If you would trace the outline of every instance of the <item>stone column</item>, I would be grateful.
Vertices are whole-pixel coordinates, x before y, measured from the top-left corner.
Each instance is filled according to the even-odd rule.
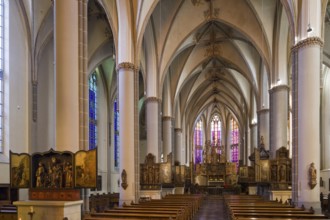
[[[260,143],[259,144],[261,136],[263,136],[265,148],[267,150],[269,150],[269,109],[262,109],[257,112],[258,114],[258,138],[257,136],[258,143],[257,147],[259,147]]]
[[[80,110],[79,105],[80,96],[79,95],[79,36],[79,28],[78,23],[79,19],[78,1],[70,1],[54,0],[54,22],[55,26],[54,30],[55,50],[55,70],[56,80],[55,78],[56,96],[56,118],[55,122],[56,126],[55,141],[56,150],[69,150],[74,152],[79,150],[79,126],[80,122],[79,117]]]
[[[254,124],[250,124],[250,154],[247,156],[250,156],[254,151],[254,149],[258,147],[258,134],[257,134],[258,132],[257,127],[258,129],[257,123],[252,123]]]
[[[276,151],[283,146],[287,148],[287,133],[288,111],[288,97],[289,87],[286,85],[282,85],[274,87],[270,90],[270,134],[271,132],[270,141],[270,149],[273,160],[276,156]]]
[[[182,154],[181,156],[182,146],[182,129],[180,128],[176,128],[174,129],[175,137],[175,150],[174,161],[176,161],[180,162],[181,165],[182,159]]]
[[[321,39],[317,37],[309,37],[300,41],[292,48],[293,56],[293,129],[293,201],[300,207],[303,203],[305,207],[312,207],[316,210],[320,210],[320,203],[319,199],[320,191],[319,181],[320,157],[320,81],[321,59],[321,50],[323,43]],[[310,181],[309,168],[313,162],[317,171],[316,183],[315,187],[310,187]]]
[[[119,192],[120,194],[120,202],[121,206],[124,203],[129,204],[133,201],[135,201],[135,149],[135,106],[135,94],[135,68],[134,64],[127,62],[119,63],[117,67],[118,77],[118,98],[120,115],[119,120],[119,134],[120,156],[120,165],[119,172],[121,176],[120,179],[121,184]]]
[[[173,137],[172,139],[173,128],[172,123],[173,125],[173,118],[170,116],[163,116],[163,151],[164,161],[166,157],[167,159],[167,155],[172,152],[173,146]]]
[[[156,97],[147,97],[145,101],[146,107],[146,117],[147,137],[147,154],[152,153],[155,157],[157,162],[161,161],[160,160],[160,142],[159,133],[160,129],[159,128],[160,124],[159,122],[160,118],[159,105],[159,99]]]

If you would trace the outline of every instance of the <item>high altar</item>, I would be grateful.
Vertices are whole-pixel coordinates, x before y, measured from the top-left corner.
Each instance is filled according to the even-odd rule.
[[[237,184],[237,170],[236,163],[226,161],[226,154],[224,146],[216,145],[212,145],[210,141],[207,141],[203,149],[202,158],[201,163],[195,164],[195,168],[193,171],[194,180],[194,184],[201,186],[215,186],[222,187],[225,185],[231,186]]]

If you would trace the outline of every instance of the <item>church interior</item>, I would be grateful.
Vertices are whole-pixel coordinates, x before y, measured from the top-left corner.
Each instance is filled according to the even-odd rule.
[[[330,93],[330,1],[325,0],[10,0],[0,0],[0,219],[34,220],[39,219],[59,220],[136,219],[195,219],[328,218],[330,214]]]

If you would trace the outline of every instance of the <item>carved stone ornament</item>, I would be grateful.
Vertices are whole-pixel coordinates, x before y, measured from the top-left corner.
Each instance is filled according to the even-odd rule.
[[[127,181],[127,174],[125,169],[124,168],[121,174],[121,177],[122,181],[121,185],[124,190],[126,190],[127,186],[128,186]]]
[[[315,167],[313,161],[310,165],[308,172],[309,182],[308,182],[311,189],[313,189],[317,184],[317,171]]]

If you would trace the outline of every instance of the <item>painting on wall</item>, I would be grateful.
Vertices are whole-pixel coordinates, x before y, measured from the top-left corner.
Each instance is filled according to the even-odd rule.
[[[31,170],[30,165],[30,161],[31,159],[29,154],[24,153],[18,154],[11,151],[10,152],[10,184],[12,188],[29,188],[30,186],[31,181],[30,180],[31,176],[30,174]]]
[[[92,149],[94,150],[84,151],[78,151],[75,155],[75,166],[74,164],[75,172],[75,187],[78,188],[96,188],[97,186],[97,149]]]

